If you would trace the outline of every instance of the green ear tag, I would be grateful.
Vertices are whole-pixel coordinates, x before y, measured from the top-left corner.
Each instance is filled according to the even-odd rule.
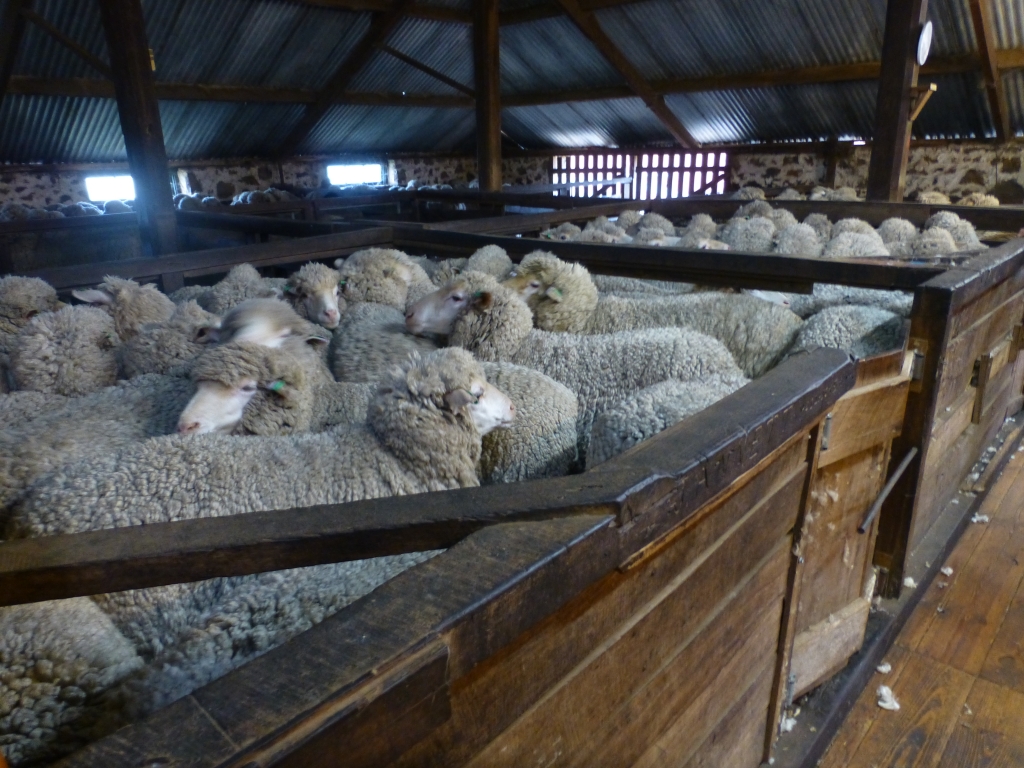
[[[268,387],[268,389],[274,392],[279,392],[285,388],[285,382],[282,380],[278,380],[271,383]]]
[[[339,280],[338,284],[339,286],[343,286],[346,284],[347,280],[346,278],[343,278]]]
[[[480,298],[483,294],[483,292],[482,291],[478,291],[474,293],[472,297],[476,299]]]

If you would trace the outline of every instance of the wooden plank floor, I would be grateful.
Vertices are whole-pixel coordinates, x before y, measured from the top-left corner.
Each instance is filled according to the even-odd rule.
[[[823,768],[870,768],[943,766],[999,768],[1024,765],[1024,477],[1024,450],[1018,446],[978,511],[991,522],[970,525],[945,564],[954,570],[950,576],[939,575],[932,584],[916,587],[927,591],[885,658],[893,668],[888,674],[876,673],[865,688],[819,765]],[[877,688],[883,684],[892,688],[901,710],[894,712],[877,707]]]

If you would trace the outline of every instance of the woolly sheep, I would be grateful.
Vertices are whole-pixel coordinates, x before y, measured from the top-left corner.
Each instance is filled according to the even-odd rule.
[[[610,275],[591,274],[592,281],[600,293],[614,293],[624,295],[644,294],[657,295],[672,295],[688,293],[694,291],[693,283],[651,280]]]
[[[582,232],[576,240],[577,242],[592,243],[614,244],[624,241],[606,232],[596,229],[589,229]],[[655,244],[647,241],[663,240],[665,236],[661,230],[645,229],[642,232],[648,233],[646,241],[638,239],[638,244]]]
[[[491,244],[480,248],[468,259],[465,265],[465,269],[489,274],[499,280],[504,278],[513,268],[513,263],[504,248]]]
[[[774,208],[765,200],[761,198],[747,203],[739,207],[734,214],[732,218],[749,218],[757,216],[766,218],[770,218]]]
[[[878,235],[875,229],[868,222],[854,218],[847,218],[836,221],[832,228],[832,239],[845,232],[850,232],[862,234],[874,237]]]
[[[321,340],[326,344],[330,335],[325,329],[300,317],[288,302],[272,299],[251,299],[238,304],[226,313],[220,321],[218,328],[211,328],[208,333],[220,343],[245,341],[277,348],[292,339],[299,338],[310,341]]]
[[[633,242],[638,245],[642,245],[659,247],[664,246],[674,246],[678,244],[680,239],[673,235],[666,235],[663,229],[644,227],[641,226],[632,236]]]
[[[823,249],[823,245],[814,229],[807,224],[797,223],[776,232],[773,239],[774,243],[773,252],[784,255],[797,256],[816,258],[821,256]]]
[[[71,396],[83,395],[114,383],[119,373],[115,350],[118,345],[118,338],[113,320],[104,310],[88,306],[75,306],[35,316],[21,331],[13,342],[10,354],[10,373],[16,389]]]
[[[763,189],[755,186],[744,186],[732,193],[731,199],[740,200],[765,200],[765,193]]]
[[[132,213],[133,209],[121,200],[109,200],[104,203],[103,210],[104,214]]]
[[[143,326],[135,336],[117,349],[117,356],[121,376],[129,379],[143,374],[152,373],[185,376],[192,361],[219,335],[220,319],[200,308],[196,301],[191,300],[176,306],[175,311],[166,322]]]
[[[578,239],[582,232],[581,228],[569,222],[564,222],[556,227],[540,232],[540,238],[545,239],[564,241],[570,241]]]
[[[792,188],[786,188],[774,198],[774,200],[781,201],[787,201],[806,200],[807,196]]]
[[[823,246],[832,238],[832,223],[825,214],[817,213],[813,213],[804,218],[803,223],[811,227],[817,234]]]
[[[775,228],[771,220],[760,216],[756,216],[752,218],[733,218],[727,222],[719,238],[731,248],[742,252],[765,253],[771,251]]]
[[[642,218],[642,214],[638,211],[634,210],[625,210],[620,212],[616,219],[616,224],[624,229],[628,231],[632,227],[638,225]]]
[[[628,449],[692,415],[707,408],[743,386],[747,381],[744,377],[726,376],[706,380],[682,382],[674,380],[664,381],[636,392],[607,407],[595,416],[587,460],[587,470],[622,453]]]
[[[750,296],[712,292],[699,292],[684,296],[639,298],[612,296],[600,297],[585,266],[565,262],[548,253],[538,251],[528,255],[505,284],[522,295],[533,311],[537,327],[544,330],[591,334],[674,326],[692,328],[722,341],[748,376],[760,376],[777,360],[792,341],[801,320],[783,307]]]
[[[61,405],[70,398],[60,395],[48,394],[26,390],[10,392],[0,398],[0,424],[4,424],[6,429],[46,414],[51,409]]]
[[[336,329],[345,305],[340,298],[341,275],[337,270],[316,262],[309,262],[289,277],[284,287],[283,298],[291,304],[299,316],[328,329]]]
[[[862,358],[899,348],[903,345],[903,329],[904,319],[892,313],[874,306],[844,305],[825,308],[805,322],[789,354],[825,347],[842,349],[857,358]]]
[[[714,239],[717,232],[717,226],[712,218],[706,214],[696,214],[691,219],[687,226],[679,232],[681,239],[679,246],[685,248],[697,248],[700,241]]]
[[[954,240],[957,250],[971,250],[983,247],[972,224],[959,217],[956,213],[949,211],[941,211],[929,217],[925,224],[926,230],[938,228],[948,231]]]
[[[649,229],[660,230],[667,237],[672,237],[676,236],[675,227],[672,222],[660,214],[653,212],[649,212],[642,217],[636,226],[638,232],[643,229]]]
[[[813,189],[808,198],[811,201],[856,201],[860,200],[855,189],[851,187],[841,187],[837,189],[830,189],[819,186]]]
[[[406,329],[404,312],[387,305],[370,302],[362,302],[352,305],[336,331],[331,352],[331,370],[338,381],[357,382],[377,382],[393,365],[403,363],[411,353],[428,353],[437,348],[437,344],[430,340],[413,335]]]
[[[821,257],[827,259],[883,258],[891,256],[889,251],[881,241],[880,237],[872,229],[872,235],[849,231],[843,232],[833,237],[825,247]]]
[[[790,227],[798,223],[796,217],[788,210],[781,208],[773,208],[767,217],[772,221],[777,231]]]
[[[826,307],[848,304],[875,306],[904,317],[910,317],[913,301],[913,294],[901,291],[861,288],[840,285],[819,283],[814,286],[812,294],[789,294],[790,306],[791,310],[803,318],[810,317]]]
[[[476,468],[481,452],[481,435],[511,420],[509,399],[487,382],[480,364],[465,350],[444,348],[398,367],[381,382],[369,408],[365,425],[336,427],[324,432],[285,436],[239,438],[222,434],[171,436],[145,441],[125,450],[98,454],[50,474],[45,483],[36,483],[18,505],[9,525],[10,536],[36,536],[344,502],[479,485]]]
[[[910,254],[913,258],[922,259],[934,258],[938,256],[950,254],[958,250],[956,242],[948,230],[938,227],[932,227],[919,234],[910,244]]]
[[[588,233],[592,235],[600,234],[608,238],[607,242],[626,242],[628,239],[625,229],[617,224],[612,222],[606,216],[600,216],[586,223],[579,239],[586,242]],[[500,279],[501,275],[494,275]]]
[[[73,296],[81,301],[101,308],[112,317],[116,333],[123,342],[135,336],[143,325],[150,323],[161,323],[170,318],[175,308],[174,303],[153,285],[140,285],[134,281],[108,275],[96,289],[76,290],[72,292]]]
[[[336,260],[335,265],[344,281],[342,293],[347,302],[375,302],[404,310],[408,304],[433,291],[435,287],[426,272],[407,255],[395,249],[371,248],[354,253],[346,259]]]
[[[109,730],[102,717],[102,712],[88,706],[105,690],[142,667],[143,663],[129,642],[90,599],[78,598],[0,608],[0,713],[0,744],[11,765],[49,763],[80,747]]]
[[[993,195],[982,192],[973,192],[961,198],[958,202],[959,205],[968,206],[999,207],[1000,203],[999,199]]]
[[[280,298],[282,293],[279,283],[262,278],[256,269],[251,264],[242,264],[234,266],[223,279],[199,295],[194,297],[202,308],[216,315],[223,315],[235,306],[249,299],[264,298]]]
[[[0,353],[9,352],[15,337],[35,316],[41,313],[54,311],[65,306],[58,300],[56,290],[41,279],[16,276],[0,277]]]
[[[577,427],[581,460],[585,459],[591,424],[595,411],[606,401],[671,377],[686,380],[705,378],[712,375],[741,373],[728,350],[717,340],[688,329],[660,328],[609,334],[581,335],[533,330],[532,313],[521,297],[489,276],[467,271],[458,279],[412,306],[405,322],[413,333],[435,333],[448,336],[449,345],[469,349],[482,361],[505,361],[539,370],[572,390],[580,400]]]
[[[210,290],[210,286],[198,285],[192,285],[190,286],[185,286],[169,294],[168,297],[176,304],[186,303],[190,301],[196,300]]]
[[[936,191],[919,191],[916,197],[916,201],[923,204],[936,205],[947,205],[951,204],[951,200],[946,194]]]
[[[915,225],[911,222],[905,219],[897,217],[892,217],[883,221],[879,226],[877,231],[883,242],[888,246],[894,243],[903,243],[908,244],[917,236],[918,231]]]

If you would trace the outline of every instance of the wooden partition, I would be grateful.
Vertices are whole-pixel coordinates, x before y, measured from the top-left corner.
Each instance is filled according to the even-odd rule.
[[[781,708],[787,701],[804,517],[822,451],[825,418],[856,382],[856,370],[844,352],[823,350],[797,356],[715,405],[585,474],[528,483],[136,527],[0,543],[0,604],[12,604],[443,547],[449,551],[402,574],[311,630],[129,728],[124,728],[63,761],[66,766],[192,765],[196,766],[644,765],[673,763],[754,768],[769,756]]]
[[[134,213],[109,214],[71,218],[0,222],[0,276],[12,273],[20,274],[42,268],[94,262],[104,262],[135,259],[143,257],[143,245],[137,218]]]

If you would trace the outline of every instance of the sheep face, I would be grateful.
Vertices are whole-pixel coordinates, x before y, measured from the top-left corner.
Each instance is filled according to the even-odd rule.
[[[329,329],[333,329],[338,326],[340,319],[339,301],[340,297],[340,286],[336,284],[329,288],[321,288],[315,291],[307,291],[301,286],[287,285],[285,289],[286,293],[293,302],[301,307],[301,313],[312,321]]]
[[[515,407],[508,396],[486,381],[474,380],[468,390],[458,390],[447,395],[446,399],[453,408],[465,405],[468,409],[477,430],[481,436],[485,436],[495,429],[510,427],[515,417]]]
[[[435,334],[446,336],[450,334],[455,321],[460,314],[472,306],[486,308],[492,297],[489,292],[473,292],[463,280],[457,280],[428,295],[411,305],[406,314],[406,328],[415,335]]]
[[[258,391],[259,385],[255,379],[245,379],[232,386],[212,381],[198,382],[196,393],[186,406],[179,419],[177,431],[182,434],[231,433],[241,421],[246,407]],[[268,386],[273,388],[276,382]]]
[[[236,306],[225,315],[219,328],[214,333],[214,340],[224,343],[231,342],[248,342],[271,348],[279,348],[290,338],[304,335],[303,325],[309,326],[296,313],[289,304],[275,299],[251,299]]]

